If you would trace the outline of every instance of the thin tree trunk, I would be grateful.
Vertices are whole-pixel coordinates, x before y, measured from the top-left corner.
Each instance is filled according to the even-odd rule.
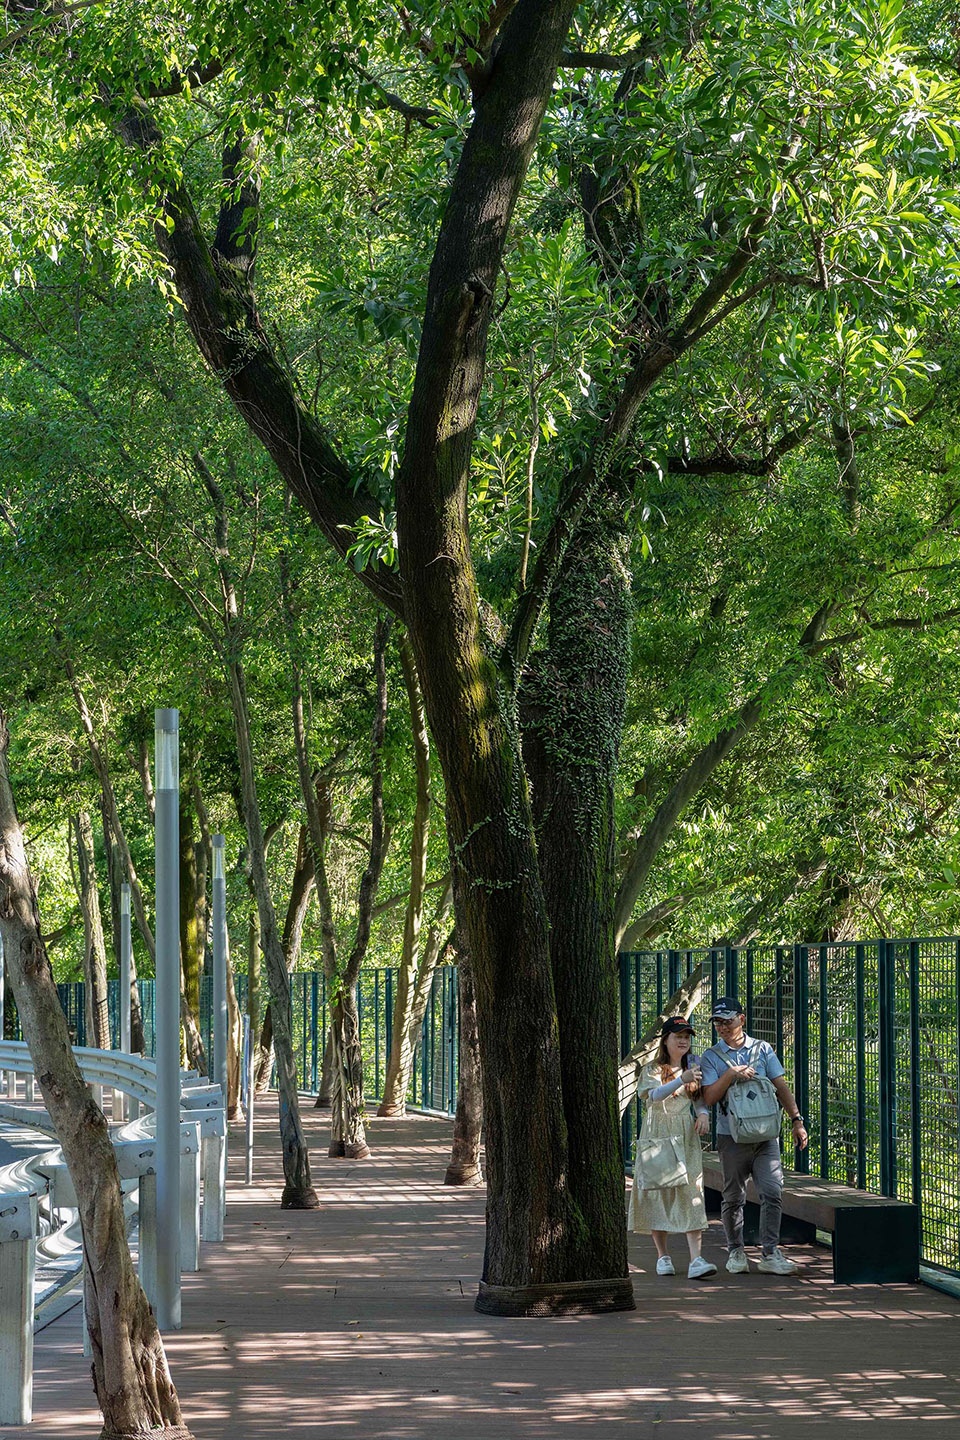
[[[468,953],[458,938],[459,1044],[459,1066],[458,1091],[451,1156],[443,1183],[457,1186],[482,1184],[480,1155],[483,1119],[483,1097],[475,991]]]
[[[121,887],[125,880],[121,847],[115,836],[110,816],[110,808],[101,787],[100,809],[110,888],[113,945],[118,977],[120,973]],[[131,943],[130,952],[130,1035],[131,1053],[144,1054],[145,1047],[142,1012],[134,948]]]
[[[426,936],[412,987],[408,989],[404,1005],[403,1027],[398,1038],[396,1023],[392,1026],[390,1059],[388,1063],[383,1100],[377,1114],[403,1115],[425,1013],[431,992],[432,982],[440,959],[453,937],[445,934],[453,902],[453,881],[448,881]],[[395,1000],[394,1017],[396,1021],[399,1000]]]
[[[109,818],[110,827],[121,854],[123,869],[131,888],[132,909],[151,960],[155,962],[155,944],[152,931],[147,921],[143,894],[120,817],[106,756],[99,742],[88,706],[69,656],[62,655],[63,664],[73,692],[93,765],[101,787],[104,809]]]
[[[86,1321],[91,1341],[93,1385],[104,1418],[101,1440],[189,1440],[156,1322],[133,1269],[127,1244],[120,1181],[104,1115],[91,1099],[74,1057],[41,934],[37,905],[7,771],[8,734],[5,716],[0,715],[0,926],[8,972],[43,1097],[58,1134],[78,1200],[86,1264],[84,1270]]]
[[[307,829],[301,824],[290,897],[281,938],[288,975],[292,975],[297,969],[302,946],[303,927],[314,885],[314,870]],[[256,1086],[258,1093],[267,1088],[273,1064],[273,1025],[271,1008],[268,1003],[260,1032],[256,1078]]]
[[[179,809],[180,844],[179,867],[181,986],[181,1016],[186,1043],[186,1055],[189,1066],[207,1075],[207,1062],[198,1023],[200,1012],[200,980],[204,937],[199,929],[197,906],[198,882],[197,857],[194,839],[192,810],[182,794]]]
[[[322,1063],[320,1080],[315,1108],[322,1109],[330,1109],[332,1104],[333,1072],[333,1059],[332,1028],[328,1025],[325,1032]]]
[[[430,789],[429,738],[421,693],[409,637],[403,631],[397,641],[408,699],[415,760],[416,793],[410,856],[410,888],[406,910],[401,955],[396,975],[390,1056],[387,1065],[382,1097],[377,1113],[384,1116],[403,1115],[413,1056],[411,1037],[411,1019],[420,964],[420,939],[427,869],[431,806]]]
[[[345,970],[336,980],[338,988],[332,995],[331,1018],[332,1053],[331,1136],[329,1155],[354,1159],[368,1158],[370,1152],[364,1134],[363,1059],[356,995],[358,975],[369,943],[373,907],[390,839],[390,828],[385,819],[383,801],[383,751],[387,714],[386,650],[393,618],[377,621],[374,640],[374,671],[376,683],[376,701],[371,740],[371,834],[367,864],[360,882],[355,939]]]
[[[110,1034],[107,986],[106,954],[96,872],[92,826],[88,812],[82,809],[73,816],[71,822],[77,862],[77,886],[84,926],[83,970],[85,982],[87,1044],[99,1049],[110,1050]]]
[[[227,930],[226,937],[228,1030],[227,1037],[227,1120],[235,1120],[240,1117],[242,1026],[242,1019],[237,998],[235,976]],[[212,836],[209,815],[195,769],[190,776],[190,787],[201,838],[200,852],[203,857],[203,918],[202,933],[207,935],[209,911],[206,898],[206,877],[209,873],[212,850]]]
[[[228,676],[241,780],[241,801],[247,838],[251,882],[257,907],[273,1017],[274,1039],[279,1095],[279,1116],[285,1180],[281,1208],[317,1208],[319,1201],[311,1180],[309,1157],[300,1115],[297,1071],[293,1051],[291,1000],[285,961],[267,876],[264,833],[257,792],[245,679],[242,664],[235,659],[228,662]]]

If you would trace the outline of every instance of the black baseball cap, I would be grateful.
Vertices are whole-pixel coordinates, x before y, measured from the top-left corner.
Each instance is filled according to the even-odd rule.
[[[660,1036],[665,1037],[672,1033],[684,1033],[695,1034],[695,1029],[691,1022],[680,1015],[672,1015],[665,1021]]]
[[[709,1019],[714,1020],[735,1020],[746,1013],[738,1000],[734,997],[725,996],[718,999],[713,1007]]]

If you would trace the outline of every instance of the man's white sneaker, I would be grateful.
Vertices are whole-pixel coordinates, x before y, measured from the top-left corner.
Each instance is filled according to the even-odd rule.
[[[798,1264],[786,1256],[780,1248],[776,1247],[770,1255],[763,1255],[758,1263],[758,1270],[764,1273],[769,1273],[784,1276],[797,1274],[800,1268]]]
[[[741,1274],[749,1272],[749,1263],[745,1252],[742,1248],[730,1250],[726,1265],[726,1269],[728,1273],[735,1274]]]
[[[705,1279],[717,1274],[717,1267],[700,1256],[692,1260],[689,1264],[687,1273],[688,1279]]]
[[[656,1265],[656,1274],[662,1276],[673,1276],[676,1272],[672,1260],[669,1255],[659,1256]]]

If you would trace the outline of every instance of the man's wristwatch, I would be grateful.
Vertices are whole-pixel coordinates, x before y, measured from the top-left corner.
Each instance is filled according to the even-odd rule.
[[[795,1124],[798,1122],[803,1123],[804,1118],[801,1113],[797,1113],[797,1114],[789,1117],[791,1124]]]

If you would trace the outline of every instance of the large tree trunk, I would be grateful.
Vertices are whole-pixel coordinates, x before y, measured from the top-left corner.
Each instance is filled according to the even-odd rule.
[[[447,202],[430,274],[424,325],[397,487],[397,517],[404,606],[432,732],[446,781],[448,830],[462,924],[474,967],[483,1073],[488,1186],[486,1255],[478,1309],[505,1314],[633,1307],[621,1206],[619,1234],[607,1225],[608,1196],[589,1204],[602,1219],[601,1234],[590,1235],[571,1178],[549,916],[517,730],[514,688],[547,586],[539,571],[551,552],[542,548],[530,604],[524,607],[500,667],[492,663],[469,548],[467,501],[474,425],[484,377],[487,336],[506,236],[552,86],[574,5],[527,0],[512,11],[484,83]],[[594,461],[578,481],[576,495],[587,498],[638,404],[636,384],[611,415]],[[579,1124],[607,1131],[614,1111],[612,1093],[591,1110],[600,1086],[589,1075]],[[610,1183],[603,1139],[599,1182],[605,1192]],[[596,940],[582,965],[596,963]],[[595,1062],[604,1073],[616,1057]],[[578,1071],[583,1048],[575,1038]]]
[[[279,1094],[279,1113],[285,1183],[281,1203],[282,1208],[317,1208],[319,1201],[311,1180],[309,1157],[300,1116],[297,1069],[293,1052],[291,1000],[285,961],[267,876],[264,832],[256,786],[254,760],[244,673],[241,663],[235,659],[228,662],[228,677],[241,780],[241,801],[247,838],[251,882],[257,906],[273,1017],[275,1052]]]
[[[87,811],[81,809],[71,819],[77,864],[77,885],[84,926],[83,970],[85,985],[87,1044],[95,1048],[109,1050],[111,1045],[107,991],[106,954],[96,872],[92,825]]]
[[[629,579],[616,530],[619,508],[596,506],[568,549],[550,603],[549,646],[524,692],[525,746],[534,799],[540,867],[551,925],[550,939],[559,1028],[563,1098],[569,1149],[568,1184],[583,1228],[575,1263],[583,1280],[608,1264],[627,1267],[623,1201],[623,1170],[617,1106],[618,1026],[618,978],[614,938],[615,868],[614,792],[629,668]]]
[[[444,1183],[448,1185],[478,1185],[482,1183],[480,1155],[483,1118],[483,1097],[475,993],[468,953],[462,944],[458,943],[459,1041],[459,1063],[458,1092],[451,1157],[445,1175]]]
[[[91,1340],[93,1385],[104,1419],[101,1440],[143,1440],[148,1435],[159,1440],[189,1440],[155,1320],[133,1269],[126,1240],[120,1181],[104,1115],[91,1099],[73,1054],[41,934],[36,901],[7,772],[8,735],[5,718],[0,714],[0,926],[8,972],[43,1097],[58,1134],[77,1196],[83,1236],[86,1320]]]

